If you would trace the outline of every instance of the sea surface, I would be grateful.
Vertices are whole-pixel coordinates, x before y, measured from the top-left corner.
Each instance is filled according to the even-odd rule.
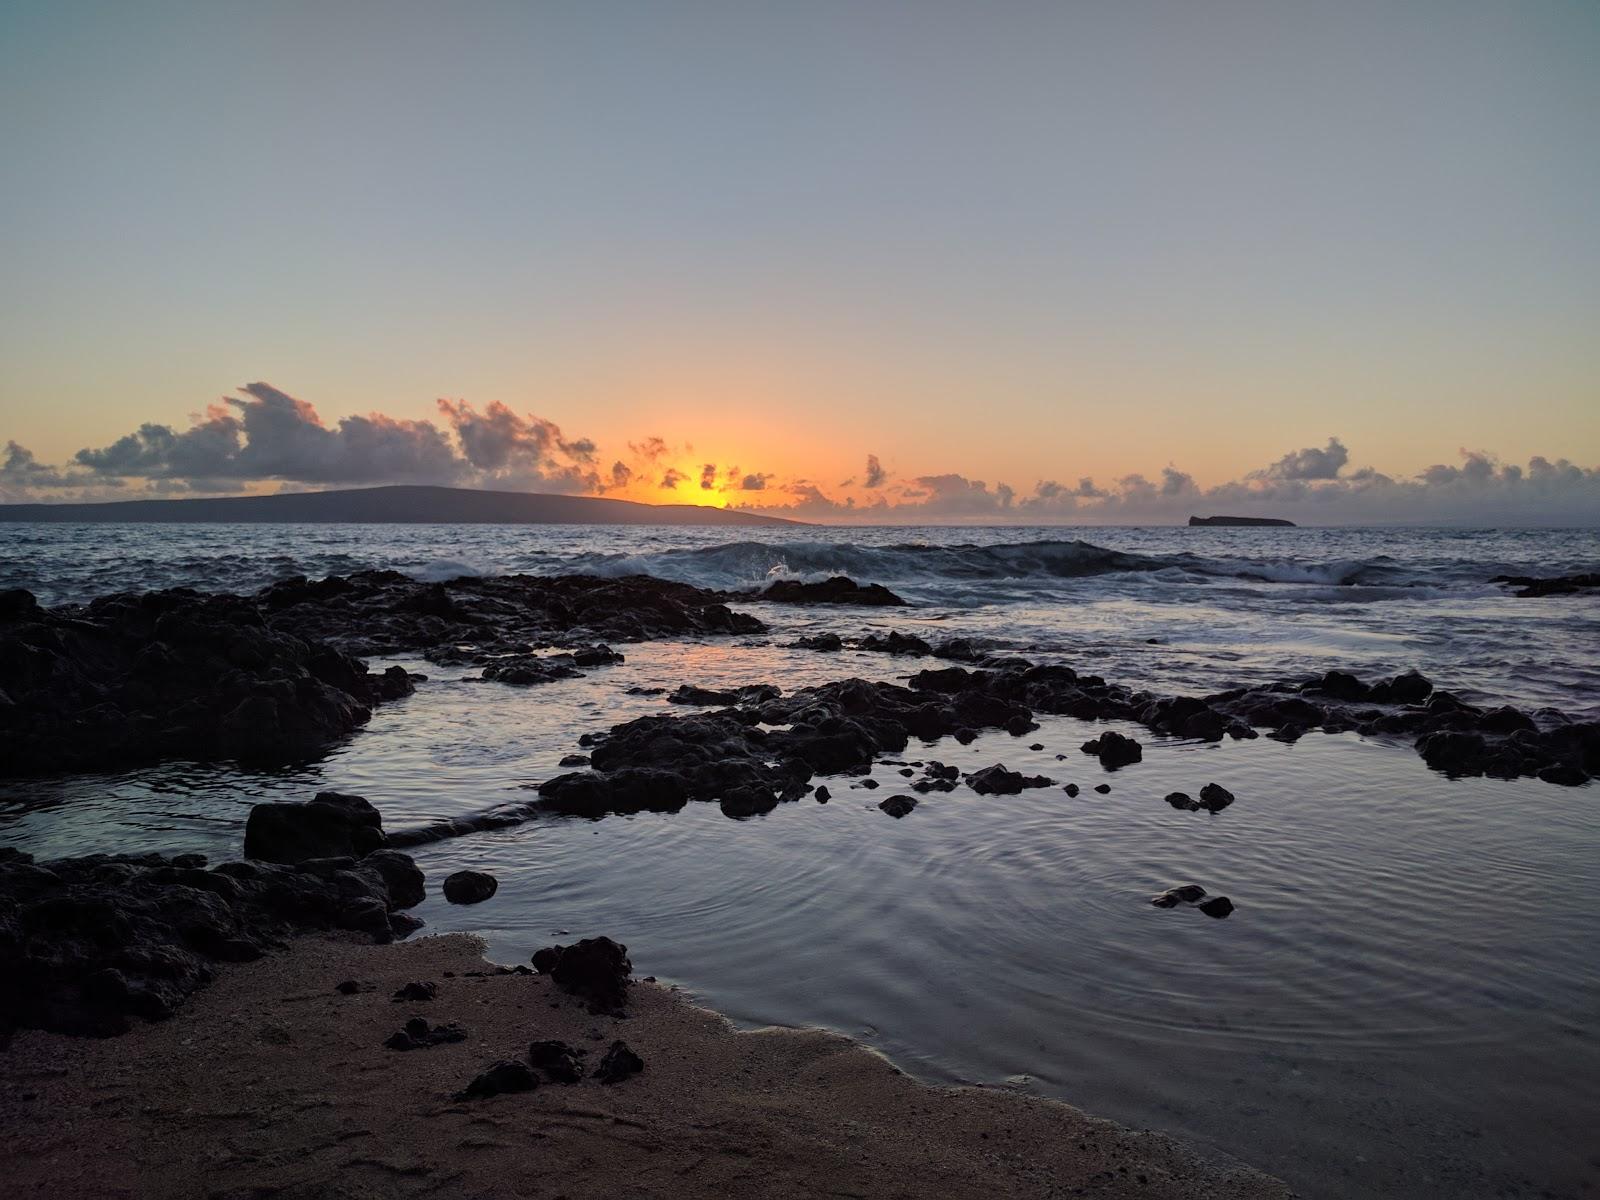
[[[501,890],[487,905],[457,909],[432,896],[418,911],[431,929],[481,932],[496,960],[515,963],[549,942],[605,932],[628,944],[637,970],[675,983],[742,1024],[822,1025],[860,1038],[917,1076],[1054,1095],[1124,1124],[1161,1129],[1277,1174],[1311,1197],[1588,1197],[1600,1179],[1600,787],[1440,777],[1408,745],[1346,734],[1206,745],[1112,724],[1145,744],[1144,762],[1109,773],[1078,747],[1106,725],[1047,716],[1034,734],[919,747],[873,767],[879,790],[836,778],[830,804],[807,799],[755,819],[727,820],[714,805],[595,821],[555,817],[423,848],[417,856],[431,880],[468,865],[497,874]],[[43,855],[145,849],[237,856],[248,806],[331,788],[368,795],[394,828],[526,798],[584,733],[669,706],[625,688],[773,682],[788,690],[851,675],[898,680],[930,664],[917,659],[787,650],[798,633],[888,631],[967,638],[1139,687],[1190,694],[1341,669],[1371,678],[1415,667],[1463,698],[1600,717],[1600,599],[1577,596],[1516,600],[1492,576],[1600,571],[1600,532],[1573,530],[1058,528],[763,528],[736,542],[726,529],[461,526],[0,526],[0,587],[25,586],[53,605],[113,591],[175,586],[242,592],[281,578],[384,566],[433,580],[468,573],[645,573],[724,589],[840,573],[893,588],[915,604],[899,611],[759,606],[770,637],[624,645],[625,664],[526,690],[474,679],[478,670],[400,660],[430,680],[320,762],[271,772],[181,762],[117,773],[0,784],[0,841]],[[934,758],[969,770],[995,763],[1083,786],[985,798],[961,787],[896,822],[875,808],[913,764]],[[1238,908],[1226,921],[1148,905],[1151,893],[1186,881],[1229,896]],[[1170,809],[1161,797],[1213,781],[1238,801],[1217,816]]]

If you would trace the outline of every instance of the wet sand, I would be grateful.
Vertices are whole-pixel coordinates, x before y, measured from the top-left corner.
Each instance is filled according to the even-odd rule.
[[[380,947],[336,937],[303,937],[283,953],[225,971],[172,1020],[103,1041],[23,1031],[0,1054],[0,1125],[6,1132],[7,1196],[234,1198],[747,1196],[1267,1198],[1291,1195],[1282,1184],[1253,1170],[1208,1159],[1160,1134],[1132,1132],[1053,1101],[987,1088],[940,1088],[919,1084],[870,1051],[829,1032],[770,1029],[744,1033],[665,987],[635,983],[626,1019],[593,1016],[542,977],[488,974],[477,939],[454,934]],[[587,1048],[590,1067],[617,1037],[643,1057],[646,1070],[620,1083],[546,1084],[531,1092],[460,1103],[452,1095],[495,1059],[522,1057],[532,1039],[559,1039]],[[467,1041],[406,1052],[387,1050],[382,1041],[412,1016],[464,1025]],[[438,983],[430,1002],[394,1002],[390,994],[412,980]],[[348,978],[369,989],[347,997],[334,988]]]

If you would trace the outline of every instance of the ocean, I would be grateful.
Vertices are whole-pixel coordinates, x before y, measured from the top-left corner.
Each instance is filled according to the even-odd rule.
[[[431,880],[465,866],[494,872],[501,890],[488,905],[458,909],[433,896],[418,911],[432,931],[473,930],[508,964],[557,938],[605,933],[627,943],[638,970],[676,983],[741,1024],[825,1025],[862,1040],[924,1079],[1026,1089],[1131,1125],[1161,1129],[1282,1176],[1307,1196],[1576,1196],[1600,1185],[1600,925],[1600,788],[1437,775],[1406,744],[1347,733],[1208,745],[1112,724],[1146,744],[1144,762],[1110,774],[1078,747],[1107,725],[1048,715],[1034,734],[907,750],[969,770],[995,763],[1083,786],[985,798],[962,787],[892,821],[875,806],[902,781],[899,760],[874,767],[878,791],[838,778],[830,804],[807,799],[751,820],[726,820],[714,805],[593,821],[554,817],[422,848],[416,856]],[[789,690],[850,675],[895,680],[936,662],[787,648],[800,634],[889,632],[956,638],[1162,692],[1197,694],[1341,669],[1369,679],[1415,668],[1466,700],[1600,718],[1600,605],[1594,594],[1519,600],[1491,577],[1600,571],[1600,533],[1590,530],[803,527],[741,531],[699,528],[395,525],[231,526],[0,524],[0,587],[27,587],[52,606],[115,591],[177,587],[246,592],[280,578],[383,567],[434,580],[469,574],[642,573],[725,589],[841,574],[898,591],[910,609],[760,606],[769,636],[624,645],[625,664],[525,690],[476,679],[478,669],[399,660],[430,679],[318,762],[263,772],[228,764],[169,763],[114,773],[0,782],[0,841],[43,856],[142,849],[236,856],[249,805],[332,789],[367,795],[395,828],[524,798],[587,733],[667,706],[627,688],[773,683]],[[1149,906],[1151,893],[1187,881],[1230,895],[1238,910],[1225,921]],[[1238,798],[1218,815],[1174,810],[1161,797],[1215,780]]]

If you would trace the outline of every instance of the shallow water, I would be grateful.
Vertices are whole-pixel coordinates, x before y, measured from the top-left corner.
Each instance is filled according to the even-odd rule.
[[[1591,1081],[1600,1074],[1600,789],[1439,777],[1407,747],[1342,735],[1204,745],[1138,735],[1145,761],[1111,773],[1077,749],[1101,725],[1046,717],[1037,733],[911,747],[903,757],[975,768],[995,762],[1084,787],[1075,799],[1054,787],[1007,798],[935,793],[899,822],[874,807],[902,781],[895,764],[877,764],[875,792],[832,779],[830,804],[807,799],[746,822],[726,820],[714,805],[593,822],[559,817],[423,848],[417,856],[431,879],[466,865],[496,873],[501,890],[488,905],[457,909],[432,896],[418,911],[431,929],[481,931],[500,961],[523,961],[540,944],[603,932],[629,944],[637,969],[674,981],[743,1023],[823,1024],[861,1038],[926,1078],[1029,1088],[1133,1125],[1167,1129],[1282,1175],[1308,1196],[1577,1196],[1600,1183],[1600,1110]],[[1048,627],[1060,657],[1126,683],[1200,691],[1198,680],[1292,676],[1281,664],[1422,666],[1443,685],[1577,708],[1593,702],[1593,601],[1510,601],[1465,581],[1420,599],[1340,605],[1287,598],[1243,602],[1214,583],[1179,584],[1186,599],[1155,599],[1111,577],[1094,577],[1074,598],[1037,588],[1019,601],[871,613],[760,609],[781,627],[770,641],[626,646],[626,664],[526,690],[473,680],[474,670],[408,663],[432,678],[323,761],[267,774],[177,763],[119,774],[0,785],[0,838],[44,855],[134,847],[236,856],[247,806],[265,797],[303,798],[324,786],[369,795],[393,828],[529,797],[523,787],[554,773],[581,733],[670,706],[625,687],[774,682],[791,689],[852,674],[891,679],[931,664],[872,655],[794,652],[777,645],[805,627],[987,634],[1019,643]],[[1226,921],[1148,905],[1151,892],[1196,881],[1239,906]],[[1170,809],[1161,797],[1214,780],[1238,800],[1217,816]],[[1457,640],[1479,638],[1470,668]]]

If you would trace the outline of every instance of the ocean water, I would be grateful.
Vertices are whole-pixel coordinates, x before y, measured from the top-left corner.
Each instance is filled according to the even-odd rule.
[[[1448,780],[1430,771],[1408,746],[1343,734],[1208,745],[1132,732],[1146,747],[1144,762],[1110,773],[1078,749],[1101,725],[1051,716],[1035,734],[908,748],[904,762],[936,758],[968,770],[995,762],[1085,788],[1075,799],[1054,787],[1006,797],[935,793],[899,822],[874,807],[902,781],[900,759],[873,767],[878,791],[838,778],[828,805],[808,799],[748,821],[725,820],[714,805],[597,821],[554,818],[421,849],[430,879],[467,865],[496,873],[501,890],[488,905],[457,909],[432,896],[418,911],[431,929],[481,932],[499,961],[520,961],[549,941],[605,932],[627,943],[638,970],[675,982],[741,1023],[821,1024],[861,1038],[922,1078],[1028,1089],[1133,1125],[1164,1129],[1282,1175],[1308,1196],[1585,1196],[1600,1180],[1600,786],[1568,790],[1534,781]],[[849,675],[898,680],[930,663],[848,652],[834,656],[784,649],[797,633],[888,631],[971,638],[1136,685],[1189,693],[1340,668],[1371,676],[1415,667],[1466,698],[1600,714],[1600,602],[1591,596],[1516,600],[1488,578],[1600,569],[1600,536],[1591,531],[1283,529],[760,529],[759,540],[728,542],[728,530],[409,526],[0,526],[0,586],[29,586],[52,604],[119,589],[180,585],[242,591],[284,576],[384,566],[435,579],[468,572],[643,572],[722,588],[838,573],[891,586],[916,604],[906,611],[760,607],[770,638],[629,645],[625,664],[534,689],[478,681],[475,670],[407,662],[431,679],[321,761],[270,773],[180,762],[119,773],[0,784],[0,840],[44,855],[135,848],[235,855],[250,804],[332,788],[367,794],[394,828],[524,798],[583,734],[667,706],[626,687],[775,682],[788,690]],[[1183,881],[1231,896],[1238,909],[1227,921],[1148,905],[1149,894]],[[1215,780],[1239,798],[1217,816],[1171,810],[1161,797]]]

